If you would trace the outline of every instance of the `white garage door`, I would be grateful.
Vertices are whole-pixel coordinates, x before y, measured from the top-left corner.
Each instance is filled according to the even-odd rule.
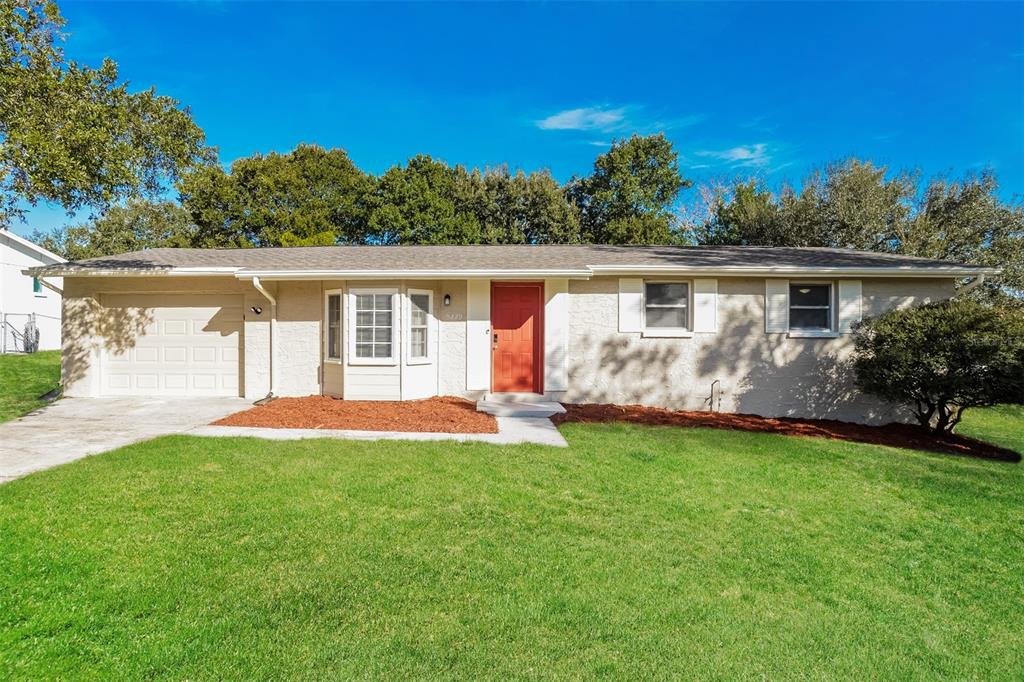
[[[240,394],[239,373],[239,355],[243,327],[242,297],[238,295],[137,295],[103,295],[106,346],[101,363],[101,392],[105,395],[183,395],[236,396]]]

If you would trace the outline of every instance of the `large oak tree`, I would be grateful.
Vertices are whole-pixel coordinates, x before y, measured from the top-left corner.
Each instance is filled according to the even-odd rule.
[[[119,82],[117,65],[108,58],[97,69],[66,59],[63,49],[63,20],[55,3],[36,0],[0,0],[0,229],[24,216],[25,206],[44,201],[56,203],[71,211],[87,208],[99,211],[126,197],[157,194],[178,178],[183,169],[212,160],[213,152],[205,146],[203,132],[176,100],[156,94],[154,89],[132,93],[127,82]]]

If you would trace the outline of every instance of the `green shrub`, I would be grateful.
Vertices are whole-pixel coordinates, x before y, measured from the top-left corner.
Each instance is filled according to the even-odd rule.
[[[912,408],[919,423],[939,433],[951,433],[960,420],[964,409],[971,407],[1024,402],[1024,315],[1021,311],[988,306],[971,300],[954,299],[910,309],[894,310],[859,323],[854,330],[855,351],[854,358],[857,385],[863,391]]]

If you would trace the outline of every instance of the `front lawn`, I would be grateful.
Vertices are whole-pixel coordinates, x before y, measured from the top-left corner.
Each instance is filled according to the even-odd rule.
[[[563,427],[570,449],[475,444],[330,441],[279,442],[168,437],[97,456],[0,486],[0,671],[22,678],[503,678],[934,678],[1019,679],[1024,668],[1024,533],[1024,468],[1020,465],[822,440],[702,429],[570,424]],[[1021,443],[1024,421],[1011,409],[968,425],[972,435]]]
[[[12,354],[0,355],[0,422],[15,418],[46,404],[39,397],[57,388],[60,380],[60,351],[45,351],[26,355]]]

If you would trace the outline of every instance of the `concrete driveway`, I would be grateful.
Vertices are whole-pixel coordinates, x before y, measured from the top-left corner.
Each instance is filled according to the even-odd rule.
[[[164,435],[184,432],[251,406],[250,401],[240,398],[154,398],[126,397],[122,398],[64,398],[14,421],[0,423],[0,483],[45,469],[136,442]]]

